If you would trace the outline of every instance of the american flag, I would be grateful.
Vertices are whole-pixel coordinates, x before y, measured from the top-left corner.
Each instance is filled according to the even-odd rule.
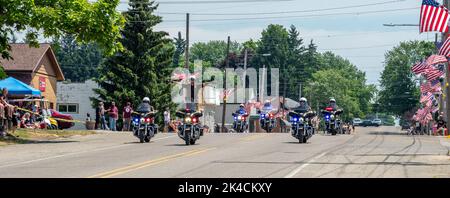
[[[447,38],[445,42],[444,42],[440,48],[439,53],[439,55],[443,55],[447,57],[449,57],[450,55],[450,37],[448,38]]]
[[[422,103],[432,99],[433,95],[432,93],[428,92],[424,93],[422,93],[422,95],[420,99],[421,104]]]
[[[421,84],[420,88],[421,92],[422,93],[431,92],[432,90],[430,83],[425,83]]]
[[[430,68],[425,71],[427,78],[428,81],[432,81],[439,78],[444,75],[444,72],[440,71],[440,70],[433,67]]]
[[[431,107],[433,104],[433,100],[428,100],[425,104],[426,107]]]
[[[426,62],[420,62],[416,63],[414,66],[413,65],[411,69],[413,73],[414,72],[417,76],[418,75],[424,72],[429,68],[430,68],[430,65],[426,64]]]
[[[441,55],[432,55],[427,59],[426,63],[429,65],[433,65],[441,63],[445,63],[447,62],[447,58],[445,56]]]
[[[435,31],[440,32],[447,32],[448,30],[448,26],[449,14],[447,9],[434,0],[423,0],[421,10],[420,23],[419,25],[420,33],[425,32],[431,32]]]
[[[441,83],[439,79],[436,79],[432,81],[431,80],[430,85],[431,91],[429,92],[435,92],[433,93],[440,92],[441,92]]]

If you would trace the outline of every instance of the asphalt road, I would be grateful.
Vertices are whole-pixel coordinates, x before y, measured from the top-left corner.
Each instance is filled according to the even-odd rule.
[[[157,134],[151,143],[141,144],[129,133],[104,133],[95,135],[29,144],[25,144],[0,147],[0,177],[99,177],[103,178],[118,177],[167,177],[171,178],[210,177],[254,177],[258,178],[267,177],[283,178],[300,177],[444,177],[450,178],[449,139],[441,137],[419,136],[407,136],[396,127],[370,127],[368,128],[357,128],[356,134],[332,136],[324,135],[316,135],[306,144],[299,144],[297,140],[286,133],[220,134],[206,134],[194,146],[185,146],[183,141],[174,134]]]

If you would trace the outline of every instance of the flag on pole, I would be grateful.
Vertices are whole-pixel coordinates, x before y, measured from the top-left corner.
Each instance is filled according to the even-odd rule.
[[[425,83],[421,84],[420,88],[421,92],[422,93],[431,92],[432,90],[430,83]]]
[[[437,79],[444,75],[444,72],[441,71],[433,67],[431,67],[424,72],[426,74],[427,78],[428,81],[432,81]]]
[[[449,57],[450,55],[450,37],[448,38],[447,38],[440,48],[439,53],[439,55],[443,55],[447,57]]]
[[[429,68],[430,68],[430,65],[426,64],[426,62],[419,62],[414,65],[413,65],[411,69],[413,73],[416,73],[414,74],[418,75],[424,72]]]
[[[427,93],[422,93],[422,95],[420,99],[420,103],[426,102],[427,100],[431,100],[431,99],[433,96],[433,94],[429,92],[425,92]]]
[[[431,32],[435,31],[440,32],[447,32],[448,30],[448,26],[449,14],[447,8],[444,7],[434,0],[423,0],[421,8],[420,21],[419,25],[420,33],[425,32]]]
[[[446,63],[447,61],[447,60],[446,56],[440,55],[432,55],[427,59],[426,63],[429,65],[433,65],[441,63]]]

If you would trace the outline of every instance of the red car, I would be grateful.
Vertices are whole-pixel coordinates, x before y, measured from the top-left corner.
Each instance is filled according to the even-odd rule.
[[[72,116],[71,115],[63,114],[55,110],[51,109],[50,108],[51,113],[51,117],[56,118],[68,120],[73,120]],[[66,129],[70,128],[74,126],[74,122],[67,122],[59,120],[57,120],[58,124],[58,128],[61,129]]]

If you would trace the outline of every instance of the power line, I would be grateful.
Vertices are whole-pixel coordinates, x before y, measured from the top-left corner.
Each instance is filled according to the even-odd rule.
[[[402,2],[406,1],[404,0],[394,0],[392,1],[387,1],[375,3],[365,4],[354,5],[337,7],[318,9],[313,9],[301,10],[291,11],[271,12],[267,12],[247,13],[190,13],[193,15],[209,15],[226,16],[233,15],[231,16],[242,15],[265,15],[284,14],[297,13],[312,12],[327,11],[332,10],[336,10],[352,8],[356,8],[374,6],[379,5],[390,4]],[[155,12],[158,14],[180,15],[184,15],[186,13],[176,12]]]
[[[186,0],[188,1],[158,1],[155,3],[162,4],[220,4],[239,3],[258,3],[277,2],[285,2],[294,1],[292,0],[220,0],[214,1],[210,0],[194,1],[190,0],[192,1]],[[132,2],[124,0],[121,0],[120,3],[123,4],[133,3],[140,4],[151,4],[152,2],[151,0],[150,2],[138,1]]]
[[[339,13],[317,14],[306,15],[286,16],[282,16],[262,17],[258,17],[236,18],[230,18],[208,19],[195,19],[190,21],[197,22],[203,22],[232,21],[251,20],[272,19],[276,19],[295,18],[316,17],[332,16],[347,15],[362,15],[376,13],[380,13],[393,12],[411,10],[416,10],[420,7],[414,7],[410,8],[391,9],[385,10],[377,10],[361,12],[347,12]],[[163,20],[163,22],[167,23],[174,22],[185,22],[185,20]],[[149,22],[147,21],[128,21],[131,22]]]
[[[346,50],[363,49],[374,48],[385,47],[397,45],[399,44],[397,43],[393,44],[391,44],[379,45],[368,46],[358,47],[342,48],[337,48],[323,49],[319,49],[317,50],[325,51],[342,50]]]

